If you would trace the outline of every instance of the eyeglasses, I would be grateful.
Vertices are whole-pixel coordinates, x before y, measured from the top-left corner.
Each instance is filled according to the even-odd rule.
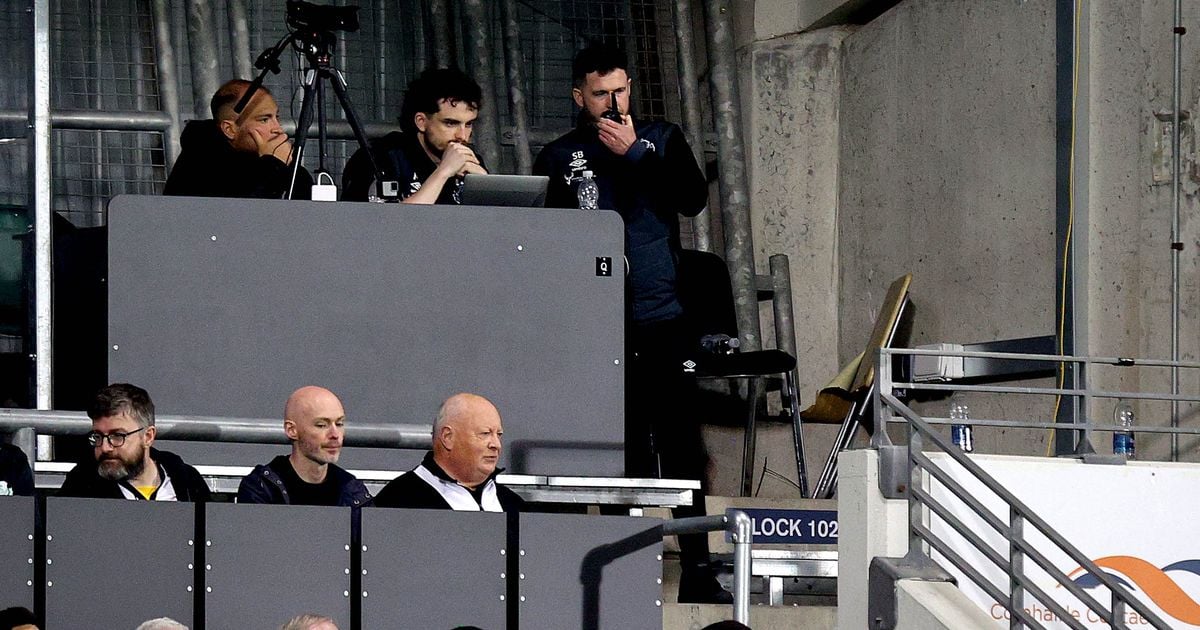
[[[106,435],[98,432],[92,432],[87,434],[87,441],[93,447],[97,447],[101,446],[104,440],[107,440],[110,446],[114,448],[118,448],[124,445],[126,438],[145,430],[148,427],[143,427],[139,429],[128,433],[115,432]]]

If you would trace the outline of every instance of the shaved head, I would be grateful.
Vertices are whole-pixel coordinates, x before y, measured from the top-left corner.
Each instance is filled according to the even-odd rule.
[[[296,419],[319,411],[331,403],[336,403],[337,407],[341,408],[341,402],[334,393],[323,387],[309,385],[297,389],[290,395],[285,404],[284,415],[285,420],[290,419]]]
[[[433,434],[433,449],[435,461],[452,477],[462,485],[471,488],[483,483],[495,471],[501,451],[501,438],[503,431],[500,415],[496,407],[486,398],[472,393],[459,393],[448,398],[441,406],[435,420]]]
[[[339,398],[328,389],[317,386],[306,386],[298,389],[289,396],[284,408],[284,431],[292,443],[292,453],[289,458],[298,474],[309,483],[318,483],[323,480],[327,465],[338,462],[344,435],[345,411]]]

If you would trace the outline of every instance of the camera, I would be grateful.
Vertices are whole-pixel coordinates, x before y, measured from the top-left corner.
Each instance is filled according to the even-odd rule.
[[[341,31],[354,32],[359,29],[358,11],[360,7],[352,5],[342,6],[319,5],[299,0],[287,0],[287,10],[286,21],[289,29],[313,32],[326,32]]]

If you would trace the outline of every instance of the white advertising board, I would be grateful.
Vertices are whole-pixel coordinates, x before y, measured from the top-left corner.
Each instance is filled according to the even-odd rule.
[[[1124,466],[1086,465],[1076,460],[978,455],[971,458],[1100,567],[1131,590],[1172,628],[1200,628],[1200,464],[1133,462]],[[1010,590],[1007,576],[942,519],[930,513],[928,523],[933,533],[949,543],[951,548],[1007,595]],[[989,526],[943,485],[926,478],[925,485],[935,498],[1003,557],[1009,557],[1009,541]],[[1031,524],[1025,524],[1025,537],[1052,563],[1106,607],[1110,604],[1109,591],[1046,540]],[[1025,558],[1025,573],[1044,591],[1087,628],[1109,626],[1029,559]],[[1008,524],[1008,510],[1004,503],[944,453],[931,453],[929,457],[1002,521]],[[961,590],[1002,626],[1009,627],[1009,612],[935,551],[932,556],[958,579]],[[1026,593],[1024,609],[1048,628],[1069,628],[1041,601]],[[1126,626],[1151,628],[1151,622],[1130,610],[1124,616]]]

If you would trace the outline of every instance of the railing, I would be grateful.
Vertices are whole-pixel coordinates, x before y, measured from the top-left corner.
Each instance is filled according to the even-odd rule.
[[[1045,628],[1024,606],[1026,592],[1036,598],[1063,623],[1078,630],[1086,627],[1025,574],[1025,562],[1029,559],[1112,628],[1128,628],[1124,611],[1132,609],[1154,628],[1170,628],[1167,623],[1048,524],[943,435],[938,427],[953,421],[941,418],[923,418],[896,397],[897,389],[1012,393],[1070,397],[1084,412],[1076,423],[1021,422],[970,419],[970,425],[1068,430],[1077,432],[1079,455],[1093,454],[1092,432],[1129,430],[1125,427],[1092,422],[1088,413],[1094,398],[1118,398],[1200,403],[1200,398],[1180,395],[1098,390],[1076,381],[1076,386],[1045,388],[987,385],[957,385],[893,381],[893,357],[899,355],[924,355],[1049,362],[1073,365],[1078,379],[1090,365],[1137,366],[1200,369],[1200,363],[1048,355],[942,351],[884,348],[879,354],[878,387],[875,396],[876,430],[871,441],[874,447],[891,446],[886,428],[889,423],[904,423],[909,428],[905,479],[909,509],[909,555],[920,554],[926,545],[937,551],[1011,615],[1011,628]],[[934,514],[1008,577],[1008,594],[1001,590],[924,523],[927,514]],[[1025,532],[1030,526],[1043,536],[1053,550],[1070,558],[1112,594],[1111,606],[1105,607],[1053,564],[1042,549],[1033,546]],[[930,478],[940,484],[989,527],[1010,542],[1007,558],[991,546],[921,485]],[[1007,505],[1009,522],[1005,523],[926,454],[926,449],[941,451]],[[1196,429],[1137,426],[1133,432],[1180,434],[1200,434]]]
[[[734,577],[733,600],[734,621],[749,625],[749,597],[752,562],[751,550],[753,539],[753,521],[742,511],[734,510],[730,514],[676,519],[663,523],[663,536],[706,533],[713,531],[725,531],[730,532],[734,546]]]

